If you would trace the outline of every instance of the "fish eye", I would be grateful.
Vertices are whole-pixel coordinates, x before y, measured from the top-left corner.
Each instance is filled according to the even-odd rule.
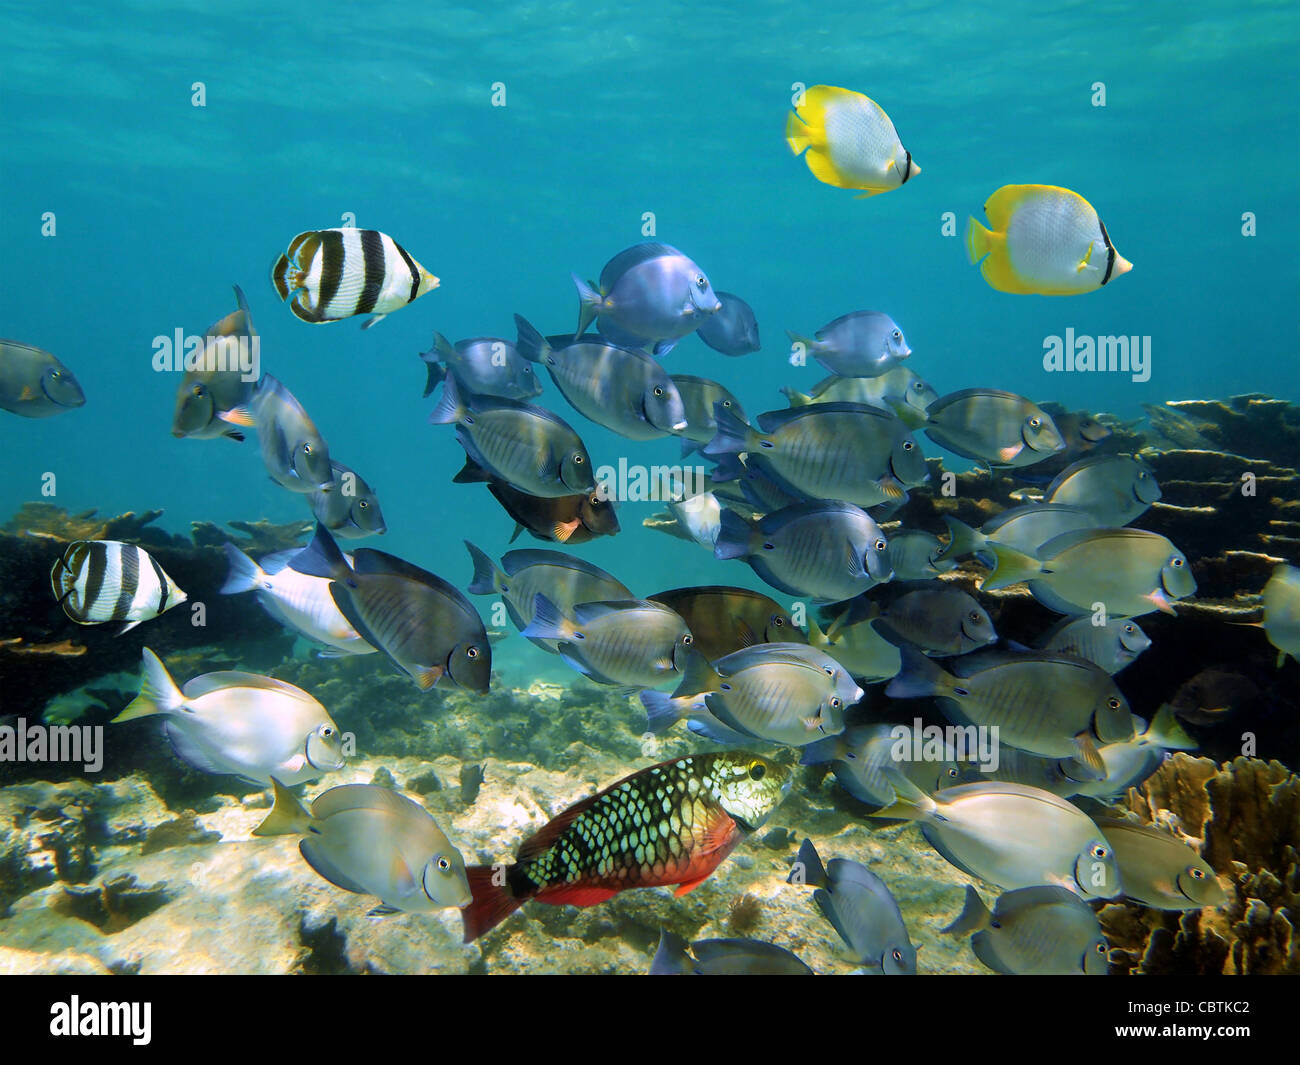
[[[1120,701],[1113,696],[1108,699],[1107,705],[1112,710],[1118,710],[1121,705]]]
[[[1130,635],[1134,633],[1136,628],[1131,624],[1125,624],[1123,632]]]
[[[575,465],[581,465],[585,462],[584,457],[580,454],[575,454],[573,460]]]
[[[661,386],[656,386],[653,391],[654,397],[663,397],[664,391]]]
[[[467,658],[476,659],[479,655],[479,649],[475,646],[470,646],[466,651]]]
[[[698,275],[696,279],[696,283],[699,288],[702,289],[706,288],[708,284],[706,277],[702,275]]]
[[[762,779],[766,772],[766,768],[762,763],[755,761],[750,764],[748,771],[750,778],[756,781]]]
[[[980,621],[980,617],[979,613],[973,611],[968,615],[969,619],[972,623],[977,623]]]
[[[1104,942],[1098,942],[1096,946],[1096,950],[1098,954],[1103,954],[1103,955],[1107,953],[1107,948]]]
[[[1041,418],[1034,417],[1029,420],[1029,426],[1035,430],[1040,428],[1042,424]]]
[[[1091,858],[1102,859],[1109,857],[1109,850],[1102,844],[1098,843],[1093,845],[1090,851]]]
[[[1171,564],[1176,568],[1180,568],[1184,565],[1184,560],[1180,557],[1176,556],[1171,560]]]
[[[303,443],[302,448],[303,454],[308,456],[312,454],[312,448],[310,443]]]
[[[684,646],[691,646],[693,643],[693,637],[689,632],[683,635],[682,641]]]
[[[368,501],[363,499],[359,501],[359,505],[360,509],[367,509],[369,505]]]
[[[953,778],[957,778],[959,774],[956,768],[950,766],[946,772],[947,776]]]
[[[601,501],[599,495],[594,495],[590,497],[589,501],[593,506],[597,506]]]
[[[878,538],[874,544],[875,550],[882,551],[886,549],[888,543],[882,538]]]
[[[201,385],[197,385],[192,389],[192,394],[196,397],[201,397],[204,393],[204,387]]]
[[[842,705],[842,701],[837,697],[833,697],[830,702],[830,707],[833,709],[839,709]]]
[[[334,734],[334,729],[327,725],[322,728],[321,733],[322,737],[328,738]]]
[[[891,952],[894,960],[900,962],[902,961],[902,956],[901,952],[896,948]]]
[[[451,862],[444,856],[439,856],[437,859],[437,868],[443,872],[449,871],[451,867]]]
[[[774,550],[776,545],[770,542],[766,542],[762,545],[764,550]]]
[[[1201,880],[1205,878],[1205,874],[1203,870],[1193,867],[1188,870],[1193,879],[1197,880]]]
[[[893,339],[897,340],[902,338],[901,330],[895,329],[892,334]]]
[[[50,375],[51,379],[58,379],[61,375],[61,370],[55,369],[50,371]]]
[[[732,402],[729,400],[723,400],[722,403],[724,407],[728,408],[732,406]]]
[[[904,451],[909,451],[913,450],[914,446],[913,441],[904,441],[903,445]]]
[[[783,618],[779,616],[774,616],[772,619],[772,624],[776,627],[783,627],[785,623]]]
[[[912,387],[918,391],[924,391],[925,387],[925,383],[919,380],[914,382]]]

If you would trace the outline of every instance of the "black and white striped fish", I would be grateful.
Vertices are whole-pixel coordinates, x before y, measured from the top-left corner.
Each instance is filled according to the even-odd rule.
[[[118,635],[184,601],[188,597],[143,548],[118,541],[78,541],[71,544],[51,569],[51,583],[54,594],[68,616],[79,624],[98,624],[111,621],[127,621]]]
[[[291,310],[301,320],[312,323],[324,323],[364,314],[375,314],[362,328],[366,328],[439,286],[439,279],[423,268],[406,250],[383,232],[348,227],[304,232],[296,236],[272,268],[272,280],[282,300],[291,300]]]

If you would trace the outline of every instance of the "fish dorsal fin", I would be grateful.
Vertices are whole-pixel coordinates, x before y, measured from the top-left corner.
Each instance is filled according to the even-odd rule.
[[[548,565],[578,571],[599,580],[615,585],[621,584],[616,578],[588,561],[561,552],[542,549],[520,549],[504,554],[501,559],[501,566],[506,575],[513,577],[521,570],[529,566],[538,565]],[[629,592],[629,598],[633,598]]]
[[[783,426],[798,419],[825,414],[852,414],[883,419],[891,422],[899,420],[890,412],[866,404],[847,402],[819,402],[775,411],[766,412],[757,416],[756,420],[759,427],[765,434],[773,434]]]
[[[182,691],[187,699],[196,699],[211,692],[239,687],[272,691],[299,700],[315,702],[310,695],[301,689],[284,681],[268,676],[237,671],[218,671],[193,678],[182,687]]]
[[[444,595],[465,609],[472,611],[472,607],[459,589],[438,576],[395,556],[371,548],[361,548],[354,552],[354,569],[357,574],[392,576],[415,582]]]
[[[622,275],[640,264],[662,256],[684,257],[678,250],[666,244],[655,242],[648,242],[631,246],[618,253],[603,268],[599,280],[601,295],[607,295]]]
[[[358,784],[349,784],[331,788],[321,794],[312,804],[312,816],[320,821],[338,813],[354,810],[372,810],[391,814],[398,817],[429,816],[423,807],[393,789],[376,785]]]
[[[1067,550],[1071,549],[1091,540],[1103,538],[1110,539],[1149,539],[1155,537],[1166,539],[1159,534],[1125,527],[1104,529],[1098,528],[1081,529],[1063,533],[1041,545],[1037,554],[1041,561],[1051,561]],[[1170,543],[1170,552],[1174,550]]]
[[[523,862],[537,858],[547,852],[581,814],[588,810],[609,791],[620,785],[616,784],[579,802],[562,812],[522,843],[516,854],[516,861]]]
[[[584,603],[575,606],[571,614],[580,626],[587,626],[601,619],[633,609],[649,610],[660,613],[669,609],[662,604],[646,600],[630,599],[628,600],[610,600]]]

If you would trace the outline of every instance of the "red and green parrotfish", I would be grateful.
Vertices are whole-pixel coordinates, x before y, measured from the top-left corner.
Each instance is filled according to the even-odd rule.
[[[751,752],[736,750],[682,758],[645,768],[563,811],[520,847],[514,863],[507,866],[479,866],[466,869],[473,900],[462,912],[465,943],[474,941],[530,900],[553,905],[593,906],[631,888],[677,885],[676,895],[684,895],[708,878],[746,836],[763,824],[788,793],[792,779],[789,769]]]

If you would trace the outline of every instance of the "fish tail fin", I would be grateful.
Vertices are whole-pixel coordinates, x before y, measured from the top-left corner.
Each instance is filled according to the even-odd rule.
[[[940,930],[941,934],[961,935],[989,928],[992,915],[974,887],[967,884],[963,907],[958,916],[948,925]]]
[[[956,559],[976,554],[983,548],[986,541],[982,534],[963,522],[950,516],[944,516],[943,520],[948,530],[949,542],[938,555],[939,559]]]
[[[219,591],[221,595],[232,595],[254,590],[265,576],[264,572],[255,561],[228,541],[224,546],[229,568],[227,579]]]
[[[801,883],[817,887],[824,887],[827,881],[826,871],[818,853],[811,839],[805,838],[802,842],[798,851],[787,882],[792,883]],[[796,871],[800,876],[796,881]]]
[[[684,459],[702,446],[699,442],[691,440],[687,438],[682,438],[681,451],[680,457]]]
[[[289,559],[288,566],[296,572],[308,575],[337,580],[346,579],[351,572],[346,559],[334,538],[322,523],[318,522],[314,537],[307,547]]]
[[[899,639],[898,644],[902,663],[899,673],[890,681],[885,694],[891,698],[919,698],[944,693],[947,687],[944,682],[948,676],[942,668],[913,645]]]
[[[486,553],[466,539],[465,545],[471,556],[474,568],[473,578],[467,589],[474,594],[492,594],[499,591],[505,582],[505,575]]]
[[[447,374],[443,383],[443,390],[439,401],[435,406],[428,419],[430,424],[450,424],[462,420],[468,412],[468,408],[462,400],[453,375]]]
[[[746,519],[734,511],[725,508],[721,510],[719,531],[714,551],[715,558],[722,560],[747,557],[751,552],[751,542],[753,535],[753,528]]]
[[[516,347],[522,357],[534,363],[542,363],[551,350],[550,346],[543,335],[525,319],[520,314],[515,314],[514,319],[517,331],[517,340]]]
[[[883,772],[895,792],[894,802],[865,816],[869,817],[896,820],[925,821],[934,819],[937,813],[937,805],[932,797],[926,794],[901,772],[890,767],[885,767]]]
[[[502,922],[522,906],[524,900],[515,897],[507,891],[505,883],[497,883],[498,879],[503,879],[500,866],[472,866],[466,868],[466,875],[473,900],[461,910],[464,931],[463,942],[472,942]]]
[[[801,392],[789,386],[781,388],[782,394],[786,396],[790,407],[798,407],[808,405],[814,403],[814,397],[809,394]]]
[[[965,235],[965,247],[971,265],[977,263],[991,252],[993,232],[972,216],[968,220]]]
[[[660,940],[651,964],[649,975],[690,975],[693,968],[692,960],[687,953],[688,941],[677,935],[661,928]]]
[[[311,824],[312,816],[293,793],[276,779],[272,777],[274,800],[273,806],[267,817],[251,832],[255,836],[272,836],[294,834],[305,834]]]
[[[1161,706],[1152,720],[1144,737],[1150,742],[1164,749],[1181,750],[1195,750],[1199,744],[1182,727],[1176,718],[1171,706],[1166,703]]]
[[[470,483],[491,483],[493,479],[492,475],[475,461],[467,456],[464,466],[452,479],[453,483],[461,484]]]
[[[442,361],[446,351],[451,346],[442,334],[434,332],[433,347],[428,351],[420,353],[420,357],[426,364],[427,376],[425,389],[422,398],[426,398],[431,395],[434,390],[447,376],[447,370]],[[455,349],[451,349],[453,356]]]
[[[701,450],[704,455],[711,456],[731,454],[738,454],[749,449],[749,440],[752,434],[752,428],[719,401],[714,404],[716,431],[715,436],[702,446]]]
[[[992,571],[980,585],[980,591],[990,591],[1000,589],[1024,581],[1030,580],[1044,572],[1040,560],[1005,545],[990,541],[986,547],[992,553],[996,561]]]
[[[828,763],[839,759],[842,755],[843,738],[837,735],[823,738],[801,748],[800,765],[818,765]]]
[[[604,301],[600,293],[589,284],[585,282],[575,273],[570,273],[577,289],[580,302],[580,313],[578,326],[574,334],[575,338],[581,336],[596,317],[599,309]]]
[[[639,697],[647,715],[646,731],[653,734],[659,734],[665,732],[678,722],[683,715],[680,702],[664,692],[647,689],[640,692]]]
[[[141,686],[139,694],[113,720],[113,724],[153,715],[170,713],[184,704],[184,696],[157,655],[146,647],[143,651]]]
[[[798,155],[813,144],[810,127],[792,110],[787,115],[785,130],[785,139],[793,154]]]
[[[526,638],[535,638],[565,640],[573,639],[576,629],[574,622],[565,617],[556,605],[543,594],[539,593],[534,596],[534,618],[520,633]]]
[[[822,629],[814,617],[809,616],[807,619],[808,631],[808,642],[810,646],[824,650],[831,642],[829,636]]]

